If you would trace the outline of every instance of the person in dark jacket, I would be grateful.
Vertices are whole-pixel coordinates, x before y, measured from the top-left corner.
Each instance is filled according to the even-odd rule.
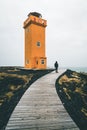
[[[58,62],[56,61],[54,65],[56,73],[58,73]]]

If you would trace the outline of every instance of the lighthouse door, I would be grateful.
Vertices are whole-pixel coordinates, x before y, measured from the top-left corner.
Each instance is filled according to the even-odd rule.
[[[35,68],[38,68],[38,58],[35,58]]]

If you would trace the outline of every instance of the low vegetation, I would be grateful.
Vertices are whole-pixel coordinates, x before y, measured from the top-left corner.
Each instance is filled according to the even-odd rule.
[[[83,73],[78,73],[74,71],[68,70],[65,73],[59,77],[56,82],[56,89],[59,96],[64,105],[64,106],[70,115],[77,125],[81,130],[87,130],[87,74]]]
[[[9,119],[15,107],[24,93],[29,87],[33,82],[42,76],[52,71],[53,70],[27,70],[15,67],[0,67],[0,130],[4,130]]]

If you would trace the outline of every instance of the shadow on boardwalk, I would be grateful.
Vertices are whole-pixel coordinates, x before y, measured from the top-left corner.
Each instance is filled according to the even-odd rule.
[[[34,83],[31,86],[25,93],[24,95],[15,109],[7,125],[6,130],[62,130],[66,129],[67,130],[78,130],[77,126],[76,125],[72,120],[64,108],[58,96],[57,95],[55,87],[55,82],[59,75],[60,75],[65,71],[61,70],[60,69],[59,73],[52,72],[52,73],[46,75],[39,79]]]

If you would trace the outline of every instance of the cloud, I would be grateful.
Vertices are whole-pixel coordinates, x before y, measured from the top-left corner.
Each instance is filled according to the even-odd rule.
[[[1,16],[0,23],[0,61],[1,59],[0,65],[23,65],[24,63],[24,36],[23,23],[25,19],[26,19],[29,12],[36,11],[41,13],[43,17],[43,18],[47,19],[47,23],[48,25],[46,29],[46,52],[48,59],[48,66],[53,65],[53,62],[58,59],[60,63],[61,66],[87,66],[86,58],[87,52],[87,1],[85,0],[72,0],[74,1],[68,0],[54,0],[56,1],[50,0],[52,1],[46,0],[43,1],[39,0],[34,0],[30,1],[30,0],[23,1],[15,0],[16,1],[8,0],[1,0],[0,3],[0,18]],[[72,65],[71,61],[72,62],[74,63]]]

